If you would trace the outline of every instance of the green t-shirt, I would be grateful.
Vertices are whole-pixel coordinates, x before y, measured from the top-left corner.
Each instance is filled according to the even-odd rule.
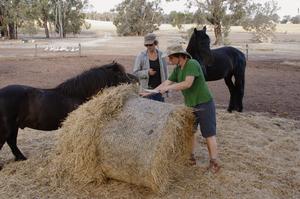
[[[191,87],[182,91],[182,93],[184,97],[185,105],[189,107],[192,107],[202,103],[206,103],[212,99],[212,96],[206,83],[205,78],[200,65],[197,61],[193,59],[189,59],[186,63],[182,70],[179,66],[175,68],[169,78],[170,81],[179,83],[185,80],[186,76],[194,76],[195,78],[193,83]]]

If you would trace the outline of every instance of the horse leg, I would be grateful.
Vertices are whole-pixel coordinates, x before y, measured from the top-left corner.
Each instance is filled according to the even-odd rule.
[[[229,90],[230,94],[230,98],[229,105],[227,109],[228,112],[232,112],[233,109],[234,111],[235,103],[235,87],[232,80],[232,75],[229,75],[224,78],[224,79],[227,86]]]
[[[15,125],[11,128],[11,133],[10,133],[8,138],[7,141],[8,144],[11,149],[11,150],[15,157],[15,161],[25,160],[27,159],[22,153],[17,146],[17,139],[18,131],[18,127],[19,126]]]
[[[244,86],[245,82],[244,78],[240,77],[237,77],[235,81],[236,95],[236,105],[235,109],[239,112],[242,112],[243,110],[243,102],[244,90]]]
[[[1,150],[7,139],[8,135],[7,127],[6,129],[5,126],[5,121],[2,120],[4,119],[0,120],[0,150]],[[3,166],[4,165],[0,165],[0,170],[2,170]]]
[[[242,112],[243,110],[243,98],[244,94],[245,78],[245,68],[241,68],[241,67],[236,70],[234,75],[235,79],[236,97],[236,105],[235,109],[239,112]]]
[[[0,121],[0,150],[1,150],[7,139],[9,135],[9,132],[7,128],[4,127],[6,127],[5,123],[6,125],[6,120],[5,122],[2,118]]]

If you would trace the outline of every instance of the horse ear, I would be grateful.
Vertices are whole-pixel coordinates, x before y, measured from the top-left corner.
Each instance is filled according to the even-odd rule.
[[[118,72],[125,73],[125,69],[124,66],[120,65],[119,63],[115,62],[113,65],[112,69],[114,72]]]
[[[194,32],[196,35],[197,32],[197,28],[194,28]]]
[[[203,28],[204,33],[205,32],[206,32],[207,29],[205,25]]]

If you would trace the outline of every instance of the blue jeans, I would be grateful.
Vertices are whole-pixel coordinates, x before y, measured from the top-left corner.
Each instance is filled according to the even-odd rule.
[[[158,94],[153,94],[147,97],[149,99],[157,101],[164,102],[164,98],[161,93],[156,93]]]

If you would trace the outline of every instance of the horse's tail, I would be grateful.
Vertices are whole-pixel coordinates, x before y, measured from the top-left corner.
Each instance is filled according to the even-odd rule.
[[[236,58],[234,60],[234,65],[235,67],[233,69],[235,77],[236,76],[238,76],[242,78],[242,77],[245,78],[246,62],[246,57],[244,53],[237,49],[235,49],[235,56],[232,57]]]
[[[242,111],[243,107],[242,100],[243,100],[245,84],[245,80],[246,64],[246,57],[244,53],[239,50],[235,48],[232,49],[234,49],[233,52],[234,53],[233,60],[233,66],[234,66],[233,70],[233,74],[235,79],[235,84],[234,82],[236,94],[237,111]]]

